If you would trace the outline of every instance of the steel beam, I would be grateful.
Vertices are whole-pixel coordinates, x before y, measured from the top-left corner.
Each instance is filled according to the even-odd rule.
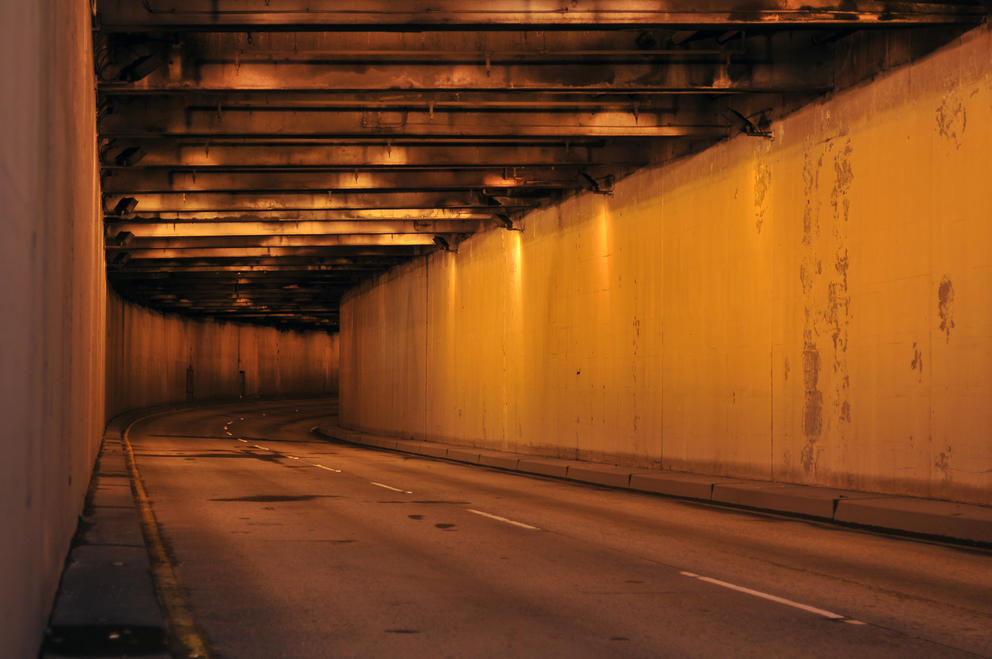
[[[222,268],[230,266],[240,270],[253,267],[266,268],[294,268],[316,266],[346,266],[350,265],[391,267],[412,256],[427,253],[420,248],[391,248],[387,250],[366,248],[351,248],[333,253],[330,249],[318,256],[287,254],[268,256],[237,256],[220,258],[212,257],[195,258],[159,259],[145,261],[138,259],[133,259],[123,266],[113,266],[117,270],[138,270],[154,268],[183,270],[188,267]]]
[[[459,144],[351,144],[333,145],[314,143],[295,144],[280,142],[261,144],[249,142],[233,143],[220,140],[203,140],[198,144],[174,140],[129,141],[105,147],[103,163],[110,171],[162,167],[187,167],[202,171],[207,168],[253,167],[341,169],[367,171],[379,168],[416,168],[431,167],[474,168],[544,166],[588,166],[596,164],[623,166],[639,166],[650,162],[651,148],[641,140],[627,140],[605,144],[578,143],[501,145]],[[136,146],[141,147],[144,157],[134,166],[117,166],[113,159],[124,150]]]
[[[385,256],[391,253],[411,257],[433,251],[434,247],[422,247],[418,245],[398,244],[394,246],[372,246],[361,249],[354,247],[262,247],[246,248],[242,247],[185,249],[157,248],[124,250],[134,259],[142,260],[153,259],[210,259],[219,258],[242,259],[258,257],[308,257],[317,258],[321,257],[350,256],[354,258],[365,256]]]
[[[190,76],[176,79],[162,69],[134,83],[103,83],[100,88],[104,93],[225,91],[336,92],[308,102],[322,102],[328,107],[364,107],[370,110],[432,102],[438,108],[505,107],[516,101],[532,108],[554,101],[550,98],[530,100],[520,92],[657,92],[697,94],[758,93],[821,90],[830,84],[829,70],[809,57],[787,61],[732,60],[729,53],[723,58],[696,57],[685,50],[678,58],[651,58],[649,53],[538,53],[528,62],[503,63],[488,61],[493,56],[481,52],[463,62],[411,59],[394,61],[334,61],[298,54],[288,58],[248,59],[236,53],[225,59],[196,60],[186,64]],[[517,92],[519,99],[473,95],[464,99],[451,98],[454,92],[479,91]],[[387,91],[380,97],[360,91]],[[401,90],[420,92],[406,97]]]
[[[202,236],[187,237],[182,236],[141,238],[132,240],[127,246],[107,245],[107,251],[122,251],[132,254],[132,258],[139,258],[138,254],[150,249],[166,249],[175,250],[192,249],[197,250],[208,247],[229,248],[241,248],[252,250],[257,248],[324,247],[409,246],[434,244],[433,235],[451,235],[447,234],[402,233],[386,233],[382,234],[294,235]]]
[[[182,191],[330,191],[412,191],[463,190],[477,188],[535,187],[544,188],[578,189],[588,185],[576,168],[544,168],[522,167],[472,170],[439,170],[323,172],[307,171],[241,171],[237,172],[142,170],[121,170],[105,173],[102,182],[103,192],[110,194],[118,193],[125,194]],[[599,168],[586,167],[587,173]]]
[[[314,191],[306,193],[274,192],[270,193],[190,192],[177,192],[136,194],[132,196],[138,201],[136,212],[142,214],[149,212],[224,212],[260,211],[375,210],[388,210],[452,208],[493,211],[493,205],[481,198],[479,194],[467,191],[432,192],[361,192],[331,193]],[[121,199],[122,195],[104,195],[104,207],[109,213]],[[515,202],[517,207],[526,208],[537,206],[537,201],[523,199]]]
[[[320,136],[429,138],[558,137],[720,137],[730,134],[727,124],[713,108],[694,111],[690,108],[661,112],[631,110],[610,112],[530,112],[434,111],[429,108],[407,111],[368,111],[283,108],[268,106],[238,106],[234,107],[186,105],[178,98],[134,97],[125,112],[108,115],[100,121],[101,136],[134,139],[164,137],[288,137],[305,139]]]
[[[105,224],[105,235],[110,240],[122,232],[131,233],[136,239],[170,237],[225,236],[299,236],[385,234],[428,234],[474,232],[498,225],[495,221],[462,220],[404,220],[382,221],[357,221],[209,222],[152,222],[110,221]]]
[[[126,221],[145,223],[174,222],[295,222],[376,221],[439,221],[443,220],[480,221],[492,220],[497,209],[492,207],[476,209],[466,208],[426,208],[387,208],[284,210],[260,208],[233,211],[204,209],[199,210],[155,211],[138,208],[136,214],[128,216]],[[104,222],[122,222],[119,216],[107,215]]]
[[[688,57],[698,59],[723,59],[740,51],[740,41],[720,45],[715,41],[701,46],[698,41],[676,44],[673,38],[677,31],[661,26],[648,30],[643,27],[613,27],[609,30],[573,28],[566,30],[534,30],[530,25],[522,24],[494,30],[419,30],[415,31],[379,30],[233,31],[165,33],[158,35],[110,35],[107,43],[110,59],[122,62],[130,61],[136,48],[141,45],[147,50],[164,42],[170,44],[170,55],[185,64],[191,61],[224,59],[233,56],[239,61],[307,59],[326,62],[363,61],[402,61],[414,63],[427,61],[462,62],[482,62],[499,63],[561,59],[558,53],[581,54],[626,53],[625,57],[678,59]]]
[[[680,0],[573,0],[565,5],[559,0],[436,0],[428,5],[417,0],[364,0],[359,7],[344,7],[336,0],[312,0],[304,6],[297,0],[146,0],[140,3],[129,0],[108,0],[99,4],[98,24],[103,31],[220,30],[251,30],[255,31],[317,28],[386,29],[493,27],[526,25],[556,28],[588,26],[663,25],[689,28],[716,26],[724,28],[784,24],[844,26],[956,23],[975,19],[982,7],[932,3],[819,0],[761,1],[750,3],[742,10],[738,0],[710,0],[703,3]]]
[[[281,276],[303,278],[327,275],[344,274],[363,277],[370,273],[378,272],[400,263],[401,259],[380,259],[376,262],[369,258],[367,263],[343,265],[327,264],[323,265],[317,264],[304,265],[296,263],[282,265],[274,264],[261,265],[251,264],[227,265],[209,264],[187,265],[180,262],[170,265],[157,260],[150,265],[142,265],[137,261],[130,261],[126,267],[114,271],[114,279],[132,275],[136,277],[167,278],[174,275],[197,274],[209,277],[231,273],[238,275],[254,274],[266,277],[277,277]]]

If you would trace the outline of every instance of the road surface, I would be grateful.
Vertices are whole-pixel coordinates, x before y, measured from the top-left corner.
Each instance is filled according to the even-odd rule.
[[[138,422],[129,433],[136,461],[161,532],[197,622],[213,651],[221,657],[535,657],[780,656],[827,657],[992,656],[992,552],[880,535],[811,522],[337,444],[311,434],[312,426],[334,422],[334,400],[245,403],[171,413]]]

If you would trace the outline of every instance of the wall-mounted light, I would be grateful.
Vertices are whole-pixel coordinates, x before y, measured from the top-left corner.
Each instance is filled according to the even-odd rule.
[[[444,237],[440,235],[435,235],[433,239],[434,244],[441,249],[449,252],[454,251],[451,246],[448,240]]]
[[[113,210],[114,215],[120,215],[118,216],[132,214],[138,203],[137,199],[130,197],[123,197],[118,201]]]
[[[614,190],[615,178],[611,175],[596,178],[587,172],[583,171],[581,175],[586,180],[589,190],[598,194],[612,195]]]
[[[139,146],[131,146],[121,151],[115,158],[115,165],[123,167],[125,166],[130,167],[134,166],[145,156],[146,152]]]
[[[515,226],[509,214],[505,212],[496,212],[495,217],[501,224],[502,228],[513,231],[522,231],[522,228]]]
[[[729,108],[723,113],[725,118],[729,120],[731,124],[741,132],[747,135],[772,139],[773,135],[770,126],[770,122],[764,112],[762,112],[755,123],[738,111],[732,108]]]
[[[166,61],[165,53],[160,49],[156,49],[155,51],[137,58],[121,70],[118,76],[119,80],[130,82],[136,82],[146,77],[163,65]]]
[[[114,240],[118,246],[123,247],[130,243],[135,237],[133,233],[129,231],[122,231],[117,233]]]

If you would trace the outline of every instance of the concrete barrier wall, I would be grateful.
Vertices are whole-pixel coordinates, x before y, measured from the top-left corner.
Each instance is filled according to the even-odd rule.
[[[275,328],[197,320],[164,314],[126,302],[111,292],[107,305],[107,418],[128,409],[172,402],[255,396],[335,394],[337,390],[338,337],[324,332],[281,331]]]
[[[342,307],[341,405],[343,421],[351,426],[482,446],[701,472],[992,503],[992,196],[992,38],[983,26],[925,59],[812,105],[774,124],[774,140],[740,136],[696,156],[636,174],[619,183],[611,197],[586,194],[526,217],[524,232],[493,231],[463,242],[457,254],[439,253],[390,273],[348,295]]]
[[[89,7],[85,0],[0,2],[0,199],[3,236],[0,245],[0,435],[0,657],[34,657],[37,653],[63,564],[80,513],[104,423],[103,355],[105,280],[96,160],[95,105]]]

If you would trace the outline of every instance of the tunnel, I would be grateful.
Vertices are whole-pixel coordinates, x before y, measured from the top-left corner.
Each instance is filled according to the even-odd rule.
[[[0,448],[0,656],[526,656],[853,655],[931,656],[948,651],[992,655],[992,43],[988,2],[836,0],[356,0],[42,0],[2,3],[2,197],[0,375],[4,433]]]

